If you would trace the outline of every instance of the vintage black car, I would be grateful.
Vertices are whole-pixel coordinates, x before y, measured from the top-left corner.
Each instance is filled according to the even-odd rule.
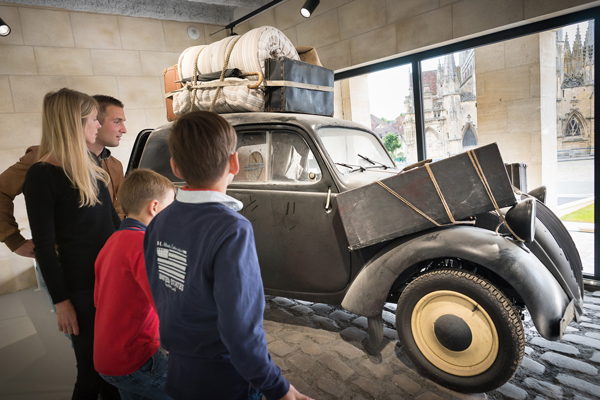
[[[223,115],[237,130],[240,172],[229,187],[228,194],[244,202],[242,213],[253,225],[266,294],[339,305],[354,313],[369,317],[369,347],[376,348],[381,341],[383,332],[382,309],[386,302],[397,302],[396,327],[402,347],[417,367],[430,378],[454,390],[465,392],[484,392],[497,388],[510,379],[519,367],[523,357],[525,337],[521,319],[526,308],[539,332],[547,340],[559,340],[570,322],[581,315],[583,290],[581,261],[572,239],[560,221],[544,204],[545,190],[541,188],[516,197],[524,199],[513,208],[512,219],[529,238],[524,245],[502,229],[498,234],[499,216],[495,211],[474,216],[475,226],[452,226],[429,229],[350,252],[335,198],[343,193],[400,172],[377,135],[359,124],[333,118],[299,114],[245,113]],[[176,183],[180,183],[170,169],[167,142],[171,123],[157,129],[139,132],[128,169],[147,168],[157,171]]]

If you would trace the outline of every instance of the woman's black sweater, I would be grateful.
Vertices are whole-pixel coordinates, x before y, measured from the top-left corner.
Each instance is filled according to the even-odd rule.
[[[38,162],[30,167],[26,175],[23,189],[36,257],[54,303],[59,303],[69,298],[69,293],[94,289],[95,275],[94,265],[97,255],[107,240],[120,224],[120,220],[113,207],[108,189],[103,183],[99,182],[99,203],[92,207],[80,207],[79,191],[72,186],[62,168],[43,162]]]

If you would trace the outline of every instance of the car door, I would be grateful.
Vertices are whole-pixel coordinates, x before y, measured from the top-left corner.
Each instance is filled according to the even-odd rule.
[[[228,194],[244,203],[242,214],[249,219],[253,226],[264,286],[268,293],[286,295],[305,293],[331,294],[343,291],[349,282],[350,272],[350,259],[348,245],[335,203],[331,198],[337,191],[333,181],[310,136],[301,129],[277,126],[269,127],[252,127],[238,128],[238,154],[240,162],[240,172],[229,187]]]

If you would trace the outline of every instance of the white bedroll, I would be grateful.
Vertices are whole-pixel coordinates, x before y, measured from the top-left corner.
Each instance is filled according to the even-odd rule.
[[[285,57],[295,60],[301,60],[298,52],[288,38],[276,28],[267,26],[254,29],[241,36],[231,36],[209,45],[191,47],[183,51],[179,58],[178,67],[181,80],[192,78],[183,88],[166,94],[173,97],[173,112],[179,116],[193,110],[210,110],[219,113],[254,111],[255,112],[263,111],[265,106],[265,85],[270,83],[263,83],[265,60],[270,58]],[[207,82],[198,82],[195,78],[199,75],[224,71],[235,67],[246,73],[240,78],[224,78],[221,74],[221,79]],[[284,81],[284,85],[293,85]]]

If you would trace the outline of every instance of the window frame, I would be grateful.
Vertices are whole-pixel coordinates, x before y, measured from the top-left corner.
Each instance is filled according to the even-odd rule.
[[[412,65],[412,81],[414,101],[415,129],[416,137],[417,157],[419,161],[425,160],[426,148],[426,131],[423,106],[423,93],[421,61],[473,48],[484,46],[550,30],[594,19],[600,22],[600,7],[595,7],[531,23],[524,21],[523,25],[469,39],[419,52],[386,60],[363,66],[349,69],[335,73],[333,80],[337,81],[408,64]],[[600,266],[595,258],[594,275],[584,275],[587,284],[600,287]],[[600,43],[600,29],[594,29],[594,44]],[[598,76],[598,63],[594,63],[594,76]],[[598,181],[597,178],[594,182],[594,194],[597,194]],[[594,236],[595,248],[599,248],[598,237]],[[598,104],[594,102],[594,115],[596,117]],[[597,132],[596,119],[593,119],[594,132]],[[596,135],[594,135],[594,149],[596,146]],[[594,168],[596,168],[596,163],[594,158]],[[595,216],[597,208],[595,204]]]
[[[322,157],[320,152],[310,135],[302,129],[294,126],[277,124],[267,125],[248,124],[234,127],[237,135],[249,132],[269,132],[272,134],[278,132],[284,132],[296,134],[302,139],[312,153],[321,171],[321,180],[314,182],[304,182],[260,181],[256,182],[248,181],[232,181],[227,189],[240,190],[283,191],[326,193],[328,188],[332,185],[332,178]]]

